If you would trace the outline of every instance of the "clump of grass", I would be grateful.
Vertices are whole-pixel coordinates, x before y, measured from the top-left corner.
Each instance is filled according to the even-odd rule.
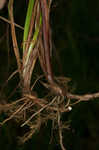
[[[99,97],[99,93],[91,94],[87,94],[82,96],[71,94],[69,88],[68,84],[71,80],[72,79],[65,77],[55,77],[51,64],[51,54],[50,56],[52,46],[50,30],[50,12],[51,0],[45,1],[47,0],[30,0],[28,4],[27,14],[26,17],[24,29],[18,25],[14,23],[13,6],[13,0],[9,0],[8,8],[9,16],[10,21],[6,19],[1,17],[0,18],[9,23],[10,23],[11,29],[11,33],[13,45],[13,49],[16,57],[17,65],[17,71],[16,71],[9,77],[7,82],[17,73],[19,73],[20,80],[19,83],[21,91],[22,92],[20,98],[11,103],[8,103],[0,104],[0,112],[4,112],[7,113],[8,117],[0,124],[2,125],[8,121],[12,119],[16,119],[16,122],[21,122],[21,127],[25,126],[26,125],[28,126],[30,130],[22,137],[20,139],[22,143],[26,142],[27,140],[31,138],[34,133],[40,129],[41,125],[45,123],[49,120],[51,120],[57,125],[59,137],[59,142],[62,149],[62,150],[66,150],[63,144],[63,138],[62,133],[64,128],[67,129],[69,128],[68,124],[64,124],[61,119],[63,113],[66,113],[72,110],[72,107],[76,104],[82,101],[86,101]],[[40,75],[35,81],[31,87],[31,79],[34,74],[33,73],[38,58],[39,61],[42,69],[44,80],[42,80]],[[18,46],[16,34],[15,29],[16,26],[19,27],[24,30],[23,35],[22,43],[23,47],[23,53],[21,58],[20,56],[20,49]],[[38,96],[40,94],[35,91],[34,90],[37,82],[40,82],[41,86],[45,88],[47,92],[46,93],[42,98]]]

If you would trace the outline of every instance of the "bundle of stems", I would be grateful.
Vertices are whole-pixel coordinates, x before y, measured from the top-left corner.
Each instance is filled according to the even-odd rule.
[[[15,29],[15,25],[13,11],[13,6],[14,0],[9,0],[8,8],[9,16],[11,27],[11,32],[13,44],[13,48],[16,58],[19,76],[20,76],[20,81],[22,92],[22,97],[14,102],[13,102],[9,104],[1,105],[0,103],[0,110],[6,111],[5,112],[10,116],[1,123],[2,124],[13,118],[17,121],[22,122],[21,127],[25,126],[26,124],[30,129],[31,130],[27,133],[21,138],[22,142],[24,142],[31,138],[34,133],[39,129],[42,123],[46,123],[49,119],[55,122],[58,126],[59,135],[60,139],[60,143],[62,150],[65,150],[62,140],[62,129],[67,128],[68,128],[68,125],[64,125],[61,120],[61,115],[65,112],[71,111],[73,106],[78,103],[85,100],[86,101],[99,97],[99,93],[91,94],[87,94],[82,96],[71,94],[68,90],[68,83],[71,79],[64,77],[55,77],[53,71],[51,63],[52,40],[51,40],[50,17],[50,12],[51,4],[52,0],[29,0],[24,29],[22,45],[23,46],[23,50],[22,57],[20,55],[20,49],[18,45]],[[34,71],[37,59],[39,60],[42,71],[47,82],[41,81],[42,86],[44,86],[49,90],[49,94],[44,96],[43,98],[39,98],[37,92],[34,92],[34,87],[35,83],[41,78],[37,78],[32,87],[31,84],[31,79],[33,75],[33,71]],[[73,99],[74,101],[71,100]]]
[[[22,97],[19,99],[9,104],[9,103],[4,105],[0,104],[1,111],[3,111],[7,113],[8,114],[8,118],[6,119],[1,123],[2,125],[13,118],[17,121],[19,122],[23,122],[20,127],[27,125],[30,129],[29,133],[28,131],[21,139],[23,143],[24,142],[31,138],[35,131],[39,130],[41,124],[47,122],[50,118],[50,120],[54,120],[59,126],[59,135],[62,136],[61,132],[60,132],[62,128],[60,124],[61,113],[68,111],[69,101],[68,102],[64,102],[64,98],[66,98],[66,92],[63,87],[65,80],[68,80],[65,78],[56,78],[52,70],[51,59],[52,43],[51,39],[50,22],[50,12],[51,0],[29,0],[24,29],[23,36],[22,47],[23,45],[23,52],[21,57],[20,53],[20,49],[21,49],[18,45],[16,33],[15,28],[15,26],[19,26],[14,23],[14,11],[13,13],[14,0],[9,0],[8,7],[9,18],[8,23],[12,24],[11,25],[11,33],[13,45],[13,48],[15,55],[17,63],[18,70],[16,71],[19,73],[21,89],[22,91]],[[46,82],[41,82],[43,87],[44,86],[50,90],[49,94],[46,97],[46,95],[42,98],[38,98],[38,93],[34,92],[33,85],[31,88],[31,80],[37,59],[38,59],[46,80]],[[60,137],[60,139],[60,143],[63,148],[63,146],[62,142]],[[12,79],[11,78],[15,73],[14,72],[8,80]],[[34,84],[36,83],[38,79],[37,79]]]

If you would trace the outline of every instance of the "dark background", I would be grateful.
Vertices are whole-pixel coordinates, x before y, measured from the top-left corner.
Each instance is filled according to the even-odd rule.
[[[93,93],[99,91],[99,0],[53,0],[51,10],[50,21],[52,30],[53,52],[52,58],[53,66],[53,70],[55,73],[55,75],[63,75],[72,78],[74,90],[73,92],[78,94]],[[64,130],[63,135],[64,135],[63,142],[67,149],[68,150],[99,150],[99,99],[87,102],[82,102],[73,107],[72,111],[67,114],[63,115],[64,120],[70,122],[70,130]],[[18,137],[24,134],[26,128],[20,128],[20,126],[13,121],[10,121],[0,128],[0,148],[6,150],[12,150],[10,149],[19,150],[27,150],[32,149],[39,150],[43,149],[50,150],[60,150],[58,139],[57,131],[53,130],[53,139],[51,133],[52,123],[49,121],[46,125],[41,127],[40,131],[35,134],[31,140],[22,145],[18,144]],[[2,104],[2,99],[9,96],[11,92],[17,85],[18,81],[18,77],[14,77],[5,87],[5,82],[10,74],[17,68],[11,40],[10,26],[6,23],[0,19],[0,91],[2,91],[0,98]],[[25,17],[27,8],[28,1],[21,1],[17,0],[14,4],[14,10],[15,22],[23,26],[24,26]],[[20,48],[20,52],[22,55],[22,39],[23,31],[17,28],[16,30],[17,32],[18,43]],[[0,12],[0,16],[8,17],[7,3],[4,8]],[[1,114],[0,121],[6,117],[5,114]],[[14,96],[13,95],[13,99],[19,96],[18,94]],[[52,137],[52,141],[50,141]],[[16,92],[19,93],[19,91]]]

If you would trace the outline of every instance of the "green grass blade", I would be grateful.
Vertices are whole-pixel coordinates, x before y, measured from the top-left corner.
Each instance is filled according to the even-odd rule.
[[[24,29],[23,42],[23,52],[25,50],[25,46],[24,42],[28,41],[27,40],[28,35],[29,31],[30,22],[31,20],[32,12],[34,5],[35,0],[29,0],[28,8],[26,17]]]
[[[39,25],[37,25],[35,30],[33,38],[31,44],[30,44],[27,56],[26,63],[27,64],[29,57],[31,53],[31,52],[33,49],[37,40],[40,28],[40,27],[42,23],[42,16],[40,14],[40,20]]]

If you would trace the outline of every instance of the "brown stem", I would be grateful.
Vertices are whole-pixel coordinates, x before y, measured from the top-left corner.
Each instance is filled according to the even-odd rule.
[[[53,77],[51,64],[50,55],[50,39],[49,28],[50,30],[49,23],[49,13],[47,12],[49,12],[47,4],[47,1],[45,0],[40,0],[40,2],[42,13],[43,27],[42,26],[43,30],[43,35],[44,49],[45,61],[46,63],[47,77],[48,82],[52,84],[54,82]]]
[[[77,95],[69,93],[67,95],[68,98],[78,100],[79,102],[82,101],[88,101],[92,99],[98,98],[99,96],[99,92],[91,94],[80,95]]]
[[[40,64],[42,69],[45,74],[45,77],[46,75],[46,65],[44,57],[44,48],[42,42],[43,44],[42,39],[42,33],[40,31],[39,42],[39,49],[38,53]],[[46,78],[47,78],[48,77],[46,77]]]
[[[13,0],[10,0],[9,3],[9,15],[11,22],[11,31],[13,44],[14,52],[16,57],[18,68],[20,75],[21,78],[21,66],[20,57],[18,45],[16,37],[15,28],[14,20],[13,11]]]

